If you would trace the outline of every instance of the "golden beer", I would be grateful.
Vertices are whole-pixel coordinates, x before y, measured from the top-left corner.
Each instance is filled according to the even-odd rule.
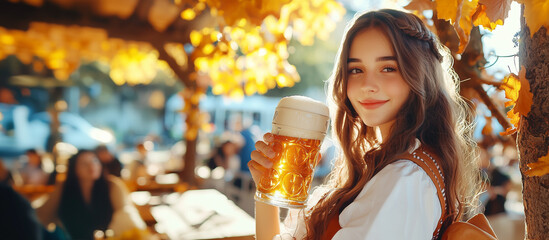
[[[329,116],[328,107],[324,104],[307,97],[299,96],[292,96],[281,99],[276,108],[272,123],[272,133],[274,136],[274,141],[270,143],[276,155],[273,159],[273,166],[259,181],[256,192],[255,199],[275,206],[293,208],[304,208],[307,200],[309,191],[313,177],[314,170],[320,158],[320,148],[327,131],[329,123]]]
[[[307,199],[315,168],[320,158],[320,152],[321,140],[313,139],[305,139],[293,137],[274,135],[273,149],[277,152],[273,160],[273,168],[269,169],[269,173],[263,177],[258,185],[258,197],[275,205],[284,205],[284,207],[303,207]]]

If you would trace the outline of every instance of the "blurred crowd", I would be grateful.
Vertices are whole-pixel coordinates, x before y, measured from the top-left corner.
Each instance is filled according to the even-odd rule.
[[[46,154],[30,149],[8,168],[4,161],[0,161],[0,185],[1,194],[0,213],[1,219],[0,230],[7,239],[96,239],[100,236],[105,237],[119,237],[128,232],[141,232],[147,237],[146,226],[132,202],[129,196],[128,184],[120,178],[123,167],[115,155],[111,153],[107,147],[100,146],[93,150],[78,150],[69,157],[64,164],[53,164]],[[33,194],[41,194],[36,199]]]
[[[130,232],[140,232],[140,239],[152,237],[131,196],[132,192],[158,183],[158,175],[171,174],[166,166],[166,156],[159,157],[152,141],[144,140],[135,145],[133,151],[117,152],[103,145],[91,150],[71,148],[60,144],[55,147],[52,154],[33,149],[27,150],[23,155],[9,161],[0,161],[0,187],[2,198],[0,213],[2,219],[0,230],[7,239],[97,239],[112,237],[119,239],[135,239],[119,237]],[[255,191],[247,165],[255,143],[261,136],[261,132],[255,125],[236,125],[214,140],[208,140],[211,146],[209,153],[204,156],[197,156],[197,167],[207,167],[212,171],[222,171],[221,181],[237,189],[245,189],[249,192]],[[170,160],[182,161],[182,154],[178,152],[177,156],[169,156]],[[178,148],[177,143],[172,150]],[[205,189],[209,186],[200,185]]]
[[[479,143],[480,149],[480,168],[484,183],[484,191],[480,196],[480,209],[487,217],[500,240],[523,239],[525,235],[524,208],[522,194],[522,187],[517,148],[513,141],[506,142],[502,141],[488,144],[484,141]]]
[[[519,167],[518,156],[515,145],[498,143],[492,146],[480,148],[481,171],[485,184],[485,191],[481,197],[481,203],[484,208],[484,212],[486,216],[490,216],[500,214],[521,212],[521,209],[517,209],[510,205],[508,201],[515,202],[522,202],[521,191],[521,179]]]

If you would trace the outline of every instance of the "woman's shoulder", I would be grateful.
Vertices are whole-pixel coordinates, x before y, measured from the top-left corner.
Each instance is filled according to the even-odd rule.
[[[393,162],[384,167],[375,177],[379,175],[379,174],[383,175],[386,173],[390,173],[392,174],[399,173],[398,176],[408,177],[409,176],[428,177],[428,175],[423,168],[414,162],[410,160],[405,157],[397,157],[396,161]],[[426,149],[431,150],[432,148],[424,144],[418,139],[416,138],[414,143],[408,151],[411,154],[417,150],[423,149],[424,150]],[[433,155],[432,151],[427,151],[432,155]],[[404,154],[400,156],[405,156]]]
[[[110,189],[111,187],[111,191],[114,190],[127,190],[127,188],[124,182],[121,178],[112,175],[108,175],[104,177],[109,184]]]
[[[129,204],[129,191],[123,180],[115,176],[109,175],[105,178],[109,184],[110,191],[109,189],[109,192],[112,205],[113,203],[113,208],[115,211],[121,209],[128,204]]]
[[[389,173],[393,174],[395,173],[399,173],[398,175],[403,177],[410,176],[416,174],[422,175],[422,173],[428,176],[426,172],[418,165],[412,161],[411,160],[403,159],[399,159],[394,162],[390,164],[389,164],[380,171],[375,177],[381,174],[382,175]]]
[[[434,184],[425,170],[415,163],[409,160],[401,159],[386,166],[373,177],[364,187],[363,192],[379,191],[388,192],[403,190],[413,187],[416,189],[429,189],[434,194],[436,194],[436,189]]]

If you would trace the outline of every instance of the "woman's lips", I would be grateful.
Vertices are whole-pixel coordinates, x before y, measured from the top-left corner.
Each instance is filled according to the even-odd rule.
[[[389,101],[390,100],[362,100],[364,101],[360,101],[360,103],[364,108],[369,109],[375,109],[383,105]]]

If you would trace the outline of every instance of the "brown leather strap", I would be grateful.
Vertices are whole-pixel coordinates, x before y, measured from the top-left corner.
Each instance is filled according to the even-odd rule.
[[[339,223],[339,214],[334,214],[329,220],[327,228],[322,237],[322,240],[331,240],[336,233],[341,229],[341,227]]]
[[[433,234],[433,238],[439,237],[438,236],[447,212],[445,197],[445,188],[444,179],[442,174],[442,170],[436,162],[438,158],[432,151],[428,151],[425,147],[421,146],[412,153],[408,153],[400,155],[395,159],[404,159],[409,160],[415,163],[423,169],[431,179],[436,187],[439,200],[441,207],[441,216],[439,220],[436,228]]]

